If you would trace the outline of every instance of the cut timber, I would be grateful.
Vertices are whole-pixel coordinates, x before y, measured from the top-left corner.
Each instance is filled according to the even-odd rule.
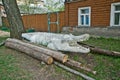
[[[86,75],[75,70],[63,65],[59,63],[54,61],[54,64],[66,70],[67,71],[68,71],[76,75],[80,76],[86,80],[96,80]]]
[[[33,47],[33,49],[24,45],[20,44],[16,44],[15,42],[9,42],[9,38],[5,43],[5,46],[19,51],[22,52],[26,53],[26,54],[39,60],[41,60],[48,64],[52,64],[53,62],[53,58],[47,55],[40,53],[42,52],[36,51]],[[24,42],[23,41],[23,43],[24,43]]]
[[[73,67],[77,70],[81,69],[87,71],[87,72],[91,72],[92,74],[96,74],[96,71],[94,71],[82,64],[82,63],[69,59],[68,61],[64,63],[66,65],[70,67]]]
[[[50,50],[50,49],[45,48],[38,46],[37,46],[27,43],[24,42],[16,39],[9,39],[11,38],[7,39],[6,43],[7,42],[10,42],[15,44],[19,44],[23,46],[27,47],[31,49],[35,49],[33,50],[36,51],[45,55],[46,55],[50,56],[59,61],[64,63],[65,62],[68,60],[68,55],[66,55],[60,52]]]
[[[102,54],[111,56],[115,56],[120,57],[120,52],[112,51],[107,50],[98,48],[99,47],[95,47],[84,43],[79,42],[77,43],[85,47],[90,48],[91,52]]]

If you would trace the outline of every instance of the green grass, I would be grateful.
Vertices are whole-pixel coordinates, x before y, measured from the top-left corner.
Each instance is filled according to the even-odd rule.
[[[8,38],[9,37],[0,37],[0,43]]]
[[[80,56],[77,55],[73,56],[73,59],[76,61],[80,60],[79,59],[79,57]]]
[[[103,55],[92,53],[91,53],[87,56],[90,56],[85,58],[85,57],[78,55],[74,55],[73,59],[77,61],[79,61],[79,59],[82,61],[83,58],[83,63],[84,61],[88,62],[91,64],[92,64],[93,68],[93,69],[97,71],[97,73],[98,74],[94,75],[90,73],[84,72],[88,75],[96,79],[97,80],[120,80],[120,58],[118,57],[109,56]],[[13,56],[12,52],[8,51],[7,50],[4,46],[2,47],[0,47],[0,80],[30,80],[30,74],[22,69],[17,65],[18,61],[15,56]],[[102,38],[90,38],[89,40],[84,42],[85,43],[92,45],[97,46],[104,49],[118,51],[120,52],[120,40],[118,39],[106,38],[108,39]],[[55,69],[56,73],[63,74],[65,75],[66,79],[71,80],[71,76],[73,77],[77,77],[74,79],[78,80],[82,80],[82,78],[81,77],[73,76],[72,74],[68,73],[62,69],[56,66]],[[0,42],[6,39],[6,37],[0,37]],[[90,62],[88,61],[90,61],[91,58],[93,60]],[[84,57],[82,58],[80,57]]]
[[[29,77],[30,76],[27,72],[20,68],[19,67],[17,64],[18,62],[15,56],[14,57],[12,53],[11,55],[11,53],[8,49],[3,46],[1,47],[0,48],[0,80],[30,80]],[[6,37],[0,37],[0,42],[6,39]],[[23,76],[26,75],[28,76]]]
[[[55,66],[55,71],[60,74],[62,73],[62,76],[63,74],[66,79],[67,80],[72,80],[73,77],[74,79],[75,80],[82,80],[84,79],[79,76],[75,75],[73,75],[73,74],[68,72],[65,70],[64,70],[61,68],[57,66]]]
[[[96,78],[98,80],[120,80],[120,58],[116,57],[103,55],[97,54],[96,55],[95,53],[90,55],[94,56],[94,63],[95,61],[94,70],[98,71],[97,72],[97,75],[93,76],[95,75],[90,75]],[[90,38],[89,40],[84,43],[86,43],[92,45],[97,46],[104,49],[111,50],[112,52],[112,50],[120,52],[120,41],[119,39],[105,38]]]
[[[120,53],[120,39],[106,38],[101,38],[103,37],[99,38],[91,38],[87,41],[84,43],[87,43],[91,45],[99,47],[105,49],[110,50],[119,51]]]
[[[78,53],[72,54],[69,53],[70,58],[74,59],[75,61],[79,61],[86,65],[86,63],[88,63],[92,65],[93,69],[93,70],[97,71],[97,74],[95,75],[92,74],[81,70],[80,71],[96,79],[97,80],[120,80],[120,58],[118,57],[109,56],[105,55],[102,55],[94,53],[90,53],[87,55],[82,55]],[[113,51],[112,50],[120,52],[120,39],[104,38],[100,37],[102,38],[91,38],[87,41],[83,42],[94,46],[96,46],[103,49],[109,50]],[[62,71],[62,69],[56,68],[56,69],[60,74]],[[76,80],[82,80],[82,79],[78,77]],[[88,60],[92,59],[92,61],[90,61]],[[65,74],[67,73],[62,73]]]
[[[5,47],[1,47],[0,50],[0,80],[30,80],[29,77],[30,76],[27,72],[20,68],[19,67],[17,64],[18,61],[16,59],[11,53],[12,52],[4,53],[6,52],[6,48]]]

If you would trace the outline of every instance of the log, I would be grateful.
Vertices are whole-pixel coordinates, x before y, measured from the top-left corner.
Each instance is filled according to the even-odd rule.
[[[96,74],[96,71],[94,71],[91,69],[82,64],[82,63],[69,59],[68,61],[64,63],[66,65],[77,70],[80,70],[81,69],[88,72],[91,72],[92,74]]]
[[[32,44],[26,43],[22,41],[15,39],[9,39],[11,38],[7,39],[7,43],[8,41],[14,43],[15,44],[19,44],[27,47],[31,49],[35,49],[34,50],[44,54],[50,56],[59,61],[63,63],[67,61],[68,59],[68,55],[62,53],[57,51],[55,51],[45,48],[38,46],[36,46]]]
[[[90,48],[91,52],[102,54],[111,56],[115,56],[120,57],[120,52],[112,51],[107,50],[96,47],[90,45],[80,42],[77,43],[85,47]]]
[[[48,64],[52,64],[53,62],[53,58],[47,55],[43,54],[40,52],[35,50],[34,48],[32,49],[29,47],[19,44],[17,44],[13,42],[9,42],[9,38],[5,43],[5,46],[19,51],[22,52],[26,53],[26,54],[39,60],[41,60]],[[24,43],[24,42],[23,41],[23,43]]]
[[[68,71],[76,75],[80,76],[86,80],[96,80],[84,74],[77,71],[66,66],[59,63],[55,61],[54,60],[54,64],[66,70],[67,71]]]

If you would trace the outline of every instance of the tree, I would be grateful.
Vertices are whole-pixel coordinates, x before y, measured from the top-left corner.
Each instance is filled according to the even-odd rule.
[[[32,9],[30,8],[30,4],[33,3],[33,0],[24,0],[23,2],[25,3],[21,5],[18,5],[19,8],[21,13],[30,14],[30,13],[34,13],[34,9]]]
[[[64,0],[46,0],[45,8],[46,7],[48,11],[49,12],[62,11],[64,10]]]
[[[24,0],[23,2],[25,3],[22,5],[18,5],[21,12],[22,13],[32,14],[41,13],[54,12],[59,11],[63,11],[64,9],[64,0],[45,0],[43,7],[42,7],[36,5],[40,4],[38,0]],[[30,6],[32,4],[35,6]]]
[[[24,31],[24,27],[23,23],[19,10],[19,8],[18,8],[16,0],[2,0],[4,7],[7,15],[8,23],[9,21],[10,31],[10,37],[13,38],[22,39],[22,37],[21,36]]]

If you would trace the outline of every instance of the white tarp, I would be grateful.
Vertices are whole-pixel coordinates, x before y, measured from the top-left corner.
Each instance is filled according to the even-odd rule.
[[[56,50],[64,51],[75,52],[86,53],[90,52],[90,49],[88,48],[83,47],[77,44],[78,41],[83,41],[88,40],[90,36],[88,35],[90,34],[84,34],[79,36],[75,36],[71,34],[60,34],[54,33],[40,32],[34,32],[32,33],[24,33],[23,32],[22,37],[30,41],[31,42],[32,42],[46,46],[51,49]]]

